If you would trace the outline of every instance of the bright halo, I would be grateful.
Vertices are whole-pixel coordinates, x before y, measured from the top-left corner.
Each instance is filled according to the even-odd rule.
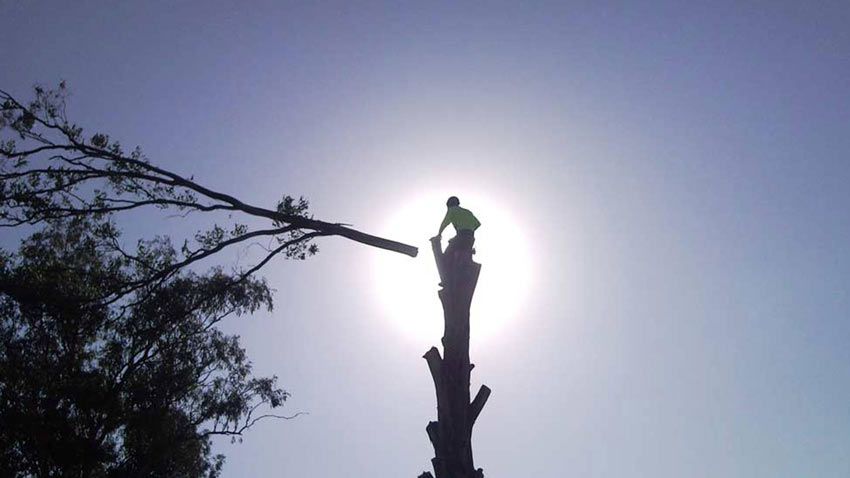
[[[405,203],[391,216],[382,230],[386,235],[419,247],[419,256],[414,259],[396,254],[377,254],[374,264],[375,293],[387,318],[402,331],[416,339],[438,340],[443,334],[443,312],[437,295],[439,279],[430,245],[429,238],[435,235],[446,211],[447,194],[427,194]],[[519,223],[506,206],[486,196],[458,193],[462,207],[470,209],[482,224],[476,232],[474,261],[483,265],[471,308],[471,336],[474,341],[488,340],[511,321],[520,319],[519,314],[530,287],[531,269],[529,247]],[[443,233],[443,249],[456,232],[450,224]]]

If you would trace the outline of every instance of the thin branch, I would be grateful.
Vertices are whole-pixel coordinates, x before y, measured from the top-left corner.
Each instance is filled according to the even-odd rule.
[[[240,436],[257,422],[261,420],[271,418],[287,420],[291,420],[303,415],[309,415],[309,412],[298,412],[289,416],[270,414],[266,414],[255,418],[241,426],[232,430],[209,430],[202,433],[201,436],[205,437],[214,435],[231,436]]]

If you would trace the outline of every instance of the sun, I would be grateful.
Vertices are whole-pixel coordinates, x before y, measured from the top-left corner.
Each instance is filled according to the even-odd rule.
[[[445,202],[449,194],[429,193],[410,199],[391,215],[382,230],[389,236],[419,247],[419,256],[414,259],[396,254],[376,254],[373,266],[374,291],[384,316],[403,333],[432,342],[443,335],[443,313],[437,294],[439,280],[429,240],[436,233],[446,211]],[[523,232],[507,204],[501,204],[487,195],[457,192],[462,206],[471,210],[482,224],[476,233],[474,261],[483,264],[471,309],[471,334],[474,341],[491,340],[511,321],[520,319],[521,310],[530,288],[532,266],[529,247]],[[443,233],[443,248],[454,234],[453,226],[449,226]]]

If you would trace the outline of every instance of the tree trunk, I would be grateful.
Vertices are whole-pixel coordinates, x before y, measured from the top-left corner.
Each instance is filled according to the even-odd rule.
[[[470,375],[473,367],[469,358],[470,320],[470,307],[481,266],[472,261],[471,254],[461,252],[452,257],[444,256],[439,240],[435,239],[431,243],[443,287],[438,294],[443,306],[445,324],[444,335],[442,340],[445,357],[441,357],[437,347],[432,347],[425,355],[435,386],[437,401],[438,419],[429,423],[426,430],[435,452],[432,462],[436,478],[483,478],[483,470],[474,467],[471,443],[472,428],[490,394],[490,389],[482,385],[474,400],[470,401]],[[433,478],[429,472],[424,472],[419,478]]]

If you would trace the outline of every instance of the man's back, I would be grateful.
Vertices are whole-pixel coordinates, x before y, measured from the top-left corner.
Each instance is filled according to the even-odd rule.
[[[446,227],[450,223],[453,225],[456,231],[465,230],[475,231],[481,224],[470,210],[457,206],[451,206],[448,209],[445,217],[441,225],[440,230]]]

